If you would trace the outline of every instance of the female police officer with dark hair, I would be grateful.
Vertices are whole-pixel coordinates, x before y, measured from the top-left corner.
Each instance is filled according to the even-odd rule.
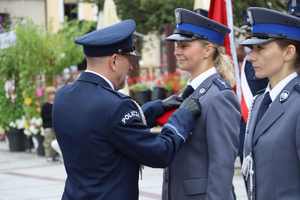
[[[249,56],[250,60],[253,64],[256,77],[261,78],[268,78],[269,82],[266,90],[257,96],[254,101],[247,126],[245,143],[244,148],[244,161],[242,169],[244,175],[247,181],[249,199],[264,200],[300,200],[300,109],[299,105],[300,93],[300,78],[297,72],[300,66],[300,19],[294,16],[263,8],[249,8],[248,12],[252,28],[252,37],[244,41],[243,45],[251,46],[252,50]]]

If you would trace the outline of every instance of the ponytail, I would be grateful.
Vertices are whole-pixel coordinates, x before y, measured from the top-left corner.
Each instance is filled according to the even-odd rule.
[[[228,81],[231,87],[234,87],[235,85],[235,81],[234,68],[230,57],[226,54],[225,53],[225,48],[221,46],[217,46],[216,49],[215,53],[213,57],[215,66],[218,72],[224,80]]]

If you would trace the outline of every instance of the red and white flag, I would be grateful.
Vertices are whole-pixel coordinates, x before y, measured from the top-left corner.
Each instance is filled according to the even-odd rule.
[[[247,57],[246,57],[243,62],[243,63],[241,67],[241,98],[240,102],[241,108],[241,113],[243,121],[246,123],[248,119],[248,116],[250,108],[253,102],[253,98],[254,98],[248,83],[245,72],[245,68],[247,60]]]
[[[228,19],[226,5],[226,0],[211,0],[210,5],[210,10],[209,8],[208,16],[209,18],[219,22],[220,23],[228,27]],[[225,37],[224,44],[226,51],[226,53],[231,56],[232,55],[231,51],[230,44],[229,36],[228,35]]]
[[[225,37],[224,44],[226,51],[227,54],[231,56],[234,66],[235,75],[236,83],[236,93],[239,99],[240,99],[241,95],[240,90],[240,75],[236,51],[234,33],[233,17],[232,8],[232,1],[230,0],[211,0],[208,15],[209,18],[219,22],[231,29],[231,30],[230,34]]]
[[[246,62],[244,61],[243,65],[240,70],[237,58],[236,48],[234,34],[233,16],[232,11],[232,0],[211,0],[209,12],[209,18],[210,18],[223,24],[231,29],[230,34],[225,38],[224,45],[226,49],[226,53],[231,56],[234,66],[235,71],[236,87],[236,93],[241,103],[241,114],[246,123],[248,116],[248,111],[252,103],[253,96],[250,89],[245,75],[244,66]],[[240,73],[241,70],[241,75]]]

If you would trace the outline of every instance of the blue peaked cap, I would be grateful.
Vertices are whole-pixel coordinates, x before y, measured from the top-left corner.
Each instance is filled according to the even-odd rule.
[[[136,24],[134,20],[129,19],[105,28],[91,32],[80,37],[75,40],[75,43],[83,46],[83,49],[86,56],[93,57],[98,57],[110,55],[114,53],[126,53],[135,51],[133,40],[133,34],[136,28]]]
[[[296,41],[300,41],[300,18],[295,16],[283,13],[274,10],[263,8],[255,7],[251,7],[247,9],[248,15],[252,30],[251,32],[252,36],[251,38],[247,39],[240,44],[245,45],[249,45],[262,44],[270,41],[275,38],[279,38],[291,40]]]
[[[224,39],[226,35],[230,32],[230,29],[225,26],[224,25],[195,12],[181,8],[175,9],[176,24],[176,28],[173,34],[167,37],[166,40],[175,41],[190,41],[196,39],[203,39],[219,45],[224,45]]]

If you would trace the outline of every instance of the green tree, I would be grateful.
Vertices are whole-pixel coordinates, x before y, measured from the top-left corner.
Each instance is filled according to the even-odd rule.
[[[114,0],[117,7],[117,13],[121,19],[126,19],[130,18],[134,19],[137,23],[137,31],[145,34],[149,32],[155,31],[159,31],[166,24],[174,23],[174,9],[180,7],[188,9],[193,9],[194,0],[129,0],[131,1],[123,0]],[[104,4],[104,0],[85,0],[85,2],[89,2],[96,3],[101,11]]]
[[[46,32],[45,30],[29,21],[23,21],[22,23],[18,23],[15,28],[16,37],[17,39],[14,45],[5,49],[0,49],[0,88],[4,88],[5,83],[8,80],[15,80],[15,91],[16,97],[14,100],[7,98],[4,89],[0,89],[0,126],[7,128],[9,123],[24,116],[28,119],[34,116],[38,116],[39,100],[35,93],[36,91],[36,77],[42,74],[46,74],[48,80],[52,80],[53,76],[62,72],[65,67],[79,63],[84,58],[80,47],[74,43],[74,38],[86,32],[89,28],[89,24],[81,24],[79,27],[79,22],[68,22],[59,33],[54,33]]]
[[[133,0],[129,1],[125,0],[114,0],[117,6],[117,11],[120,18],[124,19],[128,18],[132,18],[136,20],[137,24],[137,31],[143,33],[147,33],[153,31],[161,30],[164,24],[174,24],[174,9],[178,7],[186,8],[192,10],[193,6],[194,0]],[[233,4],[234,20],[235,25],[238,26],[242,25],[245,14],[248,7],[253,6],[271,8],[279,10],[286,10],[288,0],[260,0],[262,1],[254,0],[232,0]],[[105,0],[85,0],[86,2],[90,2],[97,3],[98,7],[102,10]]]
[[[134,0],[130,1],[120,0],[115,0],[117,7],[117,11],[122,19],[131,18],[135,19],[137,23],[137,31],[142,33],[146,33],[154,31],[158,31],[162,29],[165,24],[174,24],[175,19],[174,16],[174,9],[180,7],[188,9],[193,9],[194,0]]]
[[[264,0],[260,1],[254,0],[234,0],[233,3],[233,4],[234,24],[237,26],[241,26],[243,23],[244,18],[246,15],[246,11],[248,7],[262,7],[274,9],[279,10],[287,10],[287,4],[288,0]]]

